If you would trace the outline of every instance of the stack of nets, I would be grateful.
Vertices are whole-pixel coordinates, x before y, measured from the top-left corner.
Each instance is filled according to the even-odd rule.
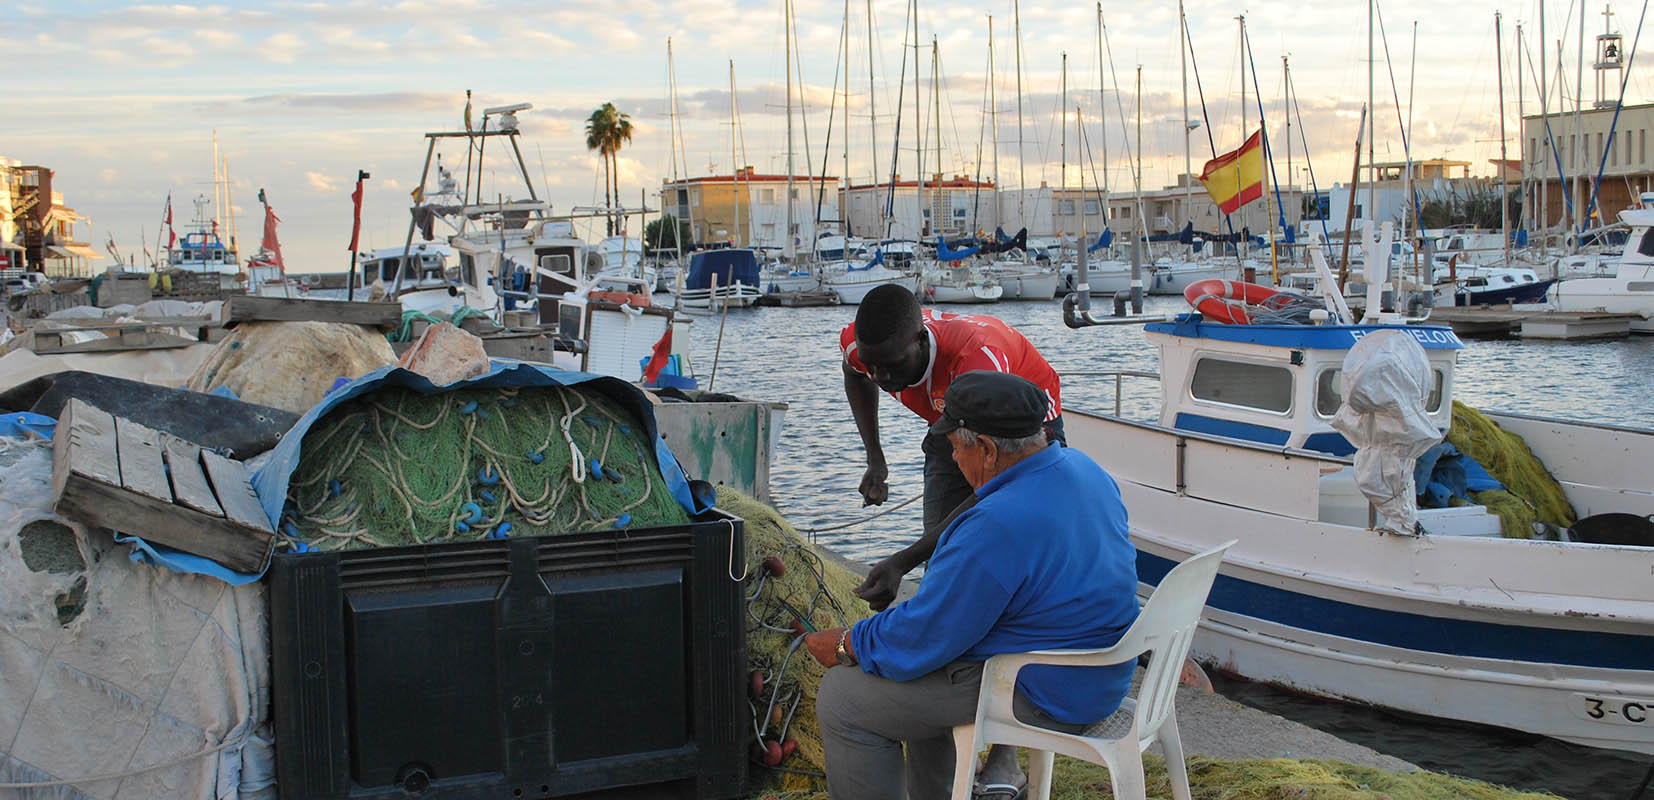
[[[467,388],[433,395],[389,386],[342,403],[306,432],[299,463],[291,477],[281,534],[295,550],[331,550],[529,535],[543,535],[685,524],[689,516],[668,491],[643,425],[619,404],[597,391],[574,385],[512,388]]]
[[[1477,462],[1508,489],[1472,493],[1473,500],[1500,516],[1503,535],[1507,538],[1534,538],[1534,522],[1541,522],[1561,528],[1569,528],[1576,520],[1576,515],[1562,488],[1519,436],[1502,429],[1493,421],[1473,408],[1454,400],[1452,412],[1452,425],[1446,438],[1459,451]]]
[[[754,796],[773,794],[825,797],[824,752],[815,710],[815,695],[825,671],[802,645],[800,631],[841,627],[872,615],[868,605],[851,592],[863,579],[806,540],[771,507],[721,485],[716,505],[744,520],[748,570],[744,582],[748,651]],[[778,763],[765,763],[779,753]]]

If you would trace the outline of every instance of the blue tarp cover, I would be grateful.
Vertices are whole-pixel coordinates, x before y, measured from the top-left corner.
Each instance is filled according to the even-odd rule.
[[[1447,507],[1451,498],[1455,497],[1474,502],[1469,493],[1505,489],[1502,483],[1495,479],[1475,460],[1459,451],[1450,443],[1442,441],[1424,453],[1417,461],[1414,476],[1422,507],[1438,508]]]
[[[689,273],[684,284],[687,289],[709,289],[711,285],[711,275],[718,274],[718,285],[727,287],[737,282],[754,287],[760,286],[760,268],[753,251],[746,249],[726,249],[698,252],[691,256]]]
[[[1099,249],[1109,247],[1112,243],[1114,236],[1112,230],[1110,229],[1104,231],[1098,238],[1096,242],[1087,248],[1087,252],[1093,252]]]
[[[938,235],[937,242],[937,258],[941,261],[956,261],[971,257],[979,251],[981,247],[970,247],[960,250],[951,250],[943,238]]]

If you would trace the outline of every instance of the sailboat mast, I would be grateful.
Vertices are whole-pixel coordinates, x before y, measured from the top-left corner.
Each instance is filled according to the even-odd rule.
[[[790,264],[796,257],[793,232],[795,208],[793,126],[792,102],[793,94],[791,18],[792,8],[791,0],[784,0],[784,25],[783,36],[785,43],[786,94],[787,174],[787,211],[784,252],[787,260]]]
[[[939,48],[937,40],[933,33],[932,51],[933,61],[932,81],[933,95],[933,127],[936,133],[936,154],[935,169],[939,178],[942,173],[942,129],[940,123],[939,90]],[[941,195],[939,186],[933,186],[933,230],[938,236],[944,232],[944,221],[941,217],[940,201]]]
[[[225,186],[225,202],[230,224],[230,249],[239,256],[236,218],[232,195],[233,183],[229,178],[228,158],[224,156],[222,160]]]
[[[1501,209],[1501,227],[1505,266],[1510,265],[1510,243],[1508,189],[1508,171],[1505,117],[1502,51],[1502,14],[1495,12],[1496,61],[1498,85],[1500,128],[1499,201]]]
[[[1286,155],[1288,166],[1288,195],[1291,195],[1293,175],[1292,142],[1292,117],[1289,104],[1288,89],[1290,82],[1290,71],[1287,56],[1282,55],[1283,71],[1283,89],[1282,106],[1285,123]],[[1288,247],[1288,262],[1295,262],[1295,253],[1293,249]],[[1287,216],[1283,207],[1282,214],[1284,220]],[[1300,202],[1299,216],[1301,221],[1302,211]]]
[[[997,104],[994,53],[994,41],[992,16],[988,15],[989,37],[988,41],[989,59],[989,108],[992,145],[992,180],[994,188],[994,220],[996,227],[1002,225],[1003,208],[1000,198],[1000,182],[998,157],[999,147],[997,119]]]
[[[1018,209],[1019,225],[1026,226],[1026,215],[1024,211],[1024,198],[1026,191],[1025,164],[1023,146],[1022,76],[1021,71],[1022,62],[1020,32],[1020,19],[1019,0],[1013,1],[1014,20],[1014,37],[1016,65],[1018,169],[1019,173]]]
[[[677,183],[678,178],[677,165],[681,162],[687,174],[688,164],[683,143],[680,118],[678,113],[675,74],[675,63],[670,39],[668,39],[669,91],[676,149],[673,170],[673,183]],[[673,235],[676,254],[680,259],[684,250],[681,240],[681,228],[675,223],[673,227]],[[695,228],[693,214],[694,203],[686,202],[685,206],[693,244],[694,232]]]
[[[844,89],[845,108],[843,119],[843,187],[839,212],[844,249],[848,250],[848,238],[850,234],[849,213],[850,163],[850,114],[849,110],[850,88],[849,44],[850,16],[850,0],[845,0],[844,6],[843,41]]]
[[[1245,142],[1249,136],[1249,129],[1247,119],[1247,95],[1245,39],[1245,24],[1244,15],[1236,17],[1239,26],[1240,36],[1238,49],[1239,53],[1239,67],[1241,95],[1240,105],[1242,126],[1241,135],[1241,142]],[[1247,252],[1250,243],[1248,237],[1243,236],[1236,249],[1238,262],[1241,260],[1241,255]],[[1243,207],[1237,211],[1241,218],[1243,232],[1248,229],[1245,223],[1246,209]]]
[[[732,58],[729,62],[729,74],[731,105],[731,118],[732,132],[731,136],[732,180],[734,203],[734,228],[731,241],[732,246],[741,246],[741,226],[740,211],[741,203],[740,166],[737,160],[737,122],[735,76]]]
[[[1376,0],[1369,0],[1368,41],[1369,56],[1368,83],[1368,99],[1367,106],[1370,111],[1367,121],[1368,126],[1367,137],[1368,157],[1367,161],[1369,169],[1373,169],[1375,158],[1376,123],[1375,84],[1374,72],[1376,61],[1374,46],[1375,31],[1374,24]],[[1368,190],[1368,202],[1362,217],[1377,220],[1376,195],[1376,170],[1369,175]],[[1346,230],[1346,237],[1350,234]]]
[[[1102,165],[1102,184],[1099,188],[1102,199],[1101,213],[1103,217],[1102,226],[1106,229],[1110,229],[1108,194],[1108,169],[1109,165],[1107,148],[1106,99],[1104,82],[1105,78],[1104,62],[1105,52],[1102,33],[1102,8],[1099,1],[1096,5],[1097,17],[1097,48],[1099,68],[1099,112]]]
[[[1553,154],[1548,113],[1548,95],[1547,64],[1544,3],[1540,3],[1538,8],[1540,49],[1539,68],[1539,95],[1544,134],[1544,146],[1540,150],[1547,161],[1551,159]],[[1544,243],[1549,224],[1548,215],[1548,180],[1542,177],[1539,183],[1540,195],[1538,225],[1541,235],[1541,242]],[[1558,174],[1560,179],[1560,166],[1558,162]]]
[[[1060,163],[1059,192],[1066,189],[1066,170],[1067,166],[1066,149],[1066,133],[1067,129],[1065,118],[1067,105],[1067,55],[1065,50],[1061,55],[1060,90],[1061,101],[1059,107],[1059,125],[1061,129],[1060,142]]]
[[[915,71],[914,75],[915,97],[916,184],[916,209],[918,216],[916,224],[919,239],[925,235],[924,192],[925,185],[923,160],[925,139],[923,123],[920,67],[918,68],[920,47],[917,14],[917,0],[911,0],[910,4],[911,30],[913,41]]]
[[[1137,148],[1135,169],[1136,201],[1139,234],[1146,240],[1148,235],[1147,222],[1144,218],[1142,198],[1143,156],[1142,123],[1142,114],[1143,104],[1141,83],[1142,67],[1140,63],[1136,69],[1137,118],[1136,123]]]
[[[1579,162],[1582,168],[1575,170],[1575,194],[1574,205],[1577,216],[1585,213],[1584,179],[1585,165],[1589,163],[1589,149],[1582,125],[1584,32],[1585,20],[1585,4],[1582,0],[1579,4],[1579,21],[1576,75],[1576,93],[1574,113],[1574,123],[1576,139],[1579,143]],[[1575,243],[1574,251],[1577,252],[1581,234],[1589,224],[1589,218],[1577,218],[1572,232]]]
[[[1523,26],[1519,23],[1516,29],[1517,51],[1516,49],[1518,121],[1518,131],[1519,143],[1525,139],[1525,131],[1521,128],[1525,123],[1525,107],[1523,85],[1522,56],[1524,52]],[[1523,200],[1522,212],[1517,224],[1519,230],[1526,229],[1532,205],[1528,200],[1527,179],[1528,172],[1526,159],[1524,161],[1520,178],[1519,193]]]
[[[868,60],[870,138],[870,173],[872,177],[871,185],[877,194],[878,159],[877,154],[877,133],[876,96],[874,88],[873,19],[872,0],[867,0],[866,9]]]
[[[223,186],[221,175],[221,166],[217,134],[215,129],[212,134],[213,148],[213,183],[215,192],[214,199],[214,226],[212,232],[216,238],[222,225],[223,204],[222,200]]]
[[[1184,0],[1180,0],[1178,5],[1183,128],[1184,140],[1185,160],[1183,216],[1186,222],[1192,222],[1192,159],[1190,138],[1193,132],[1189,124],[1187,59],[1188,43],[1186,36]],[[1099,3],[1099,20],[1101,8]],[[1101,47],[1099,53],[1101,59]]]

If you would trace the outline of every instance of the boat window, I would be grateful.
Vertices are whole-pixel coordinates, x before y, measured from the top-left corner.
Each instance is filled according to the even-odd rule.
[[[468,285],[477,285],[475,265],[474,257],[470,253],[462,252],[459,255],[459,259],[462,281]]]
[[[1333,367],[1318,374],[1316,383],[1315,408],[1317,416],[1329,419],[1335,415],[1342,403],[1341,388],[1341,368]],[[1432,369],[1432,387],[1425,401],[1425,409],[1427,413],[1436,413],[1441,409],[1445,383],[1445,373],[1438,369]]]
[[[381,273],[381,279],[390,284],[396,280],[399,265],[401,261],[400,257],[387,258],[382,261],[380,265]]]
[[[540,268],[563,274],[573,274],[573,249],[568,247],[544,247],[535,249],[535,261]]]
[[[1639,243],[1638,252],[1643,255],[1650,256],[1654,256],[1654,227],[1649,227],[1645,232]]]
[[[1191,393],[1196,399],[1275,412],[1285,412],[1291,409],[1292,377],[1289,368],[1232,361],[1213,358],[1202,358],[1196,364],[1191,385]]]

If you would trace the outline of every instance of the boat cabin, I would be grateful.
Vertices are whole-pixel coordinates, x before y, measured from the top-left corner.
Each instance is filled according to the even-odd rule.
[[[239,271],[237,250],[232,246],[226,245],[215,232],[207,231],[189,232],[179,239],[175,247],[168,249],[168,266],[172,268],[205,273],[235,273]]]
[[[407,256],[409,267],[402,275],[402,288],[439,286],[448,283],[447,268],[448,248],[430,244],[416,244],[409,250]],[[396,284],[398,272],[403,264],[404,249],[400,247],[373,250],[359,265],[360,281],[359,286],[367,287],[378,279],[388,289]]]
[[[1235,325],[1206,321],[1198,314],[1185,314],[1172,321],[1145,325],[1146,337],[1159,348],[1161,367],[1161,426],[1346,457],[1356,450],[1330,423],[1342,403],[1340,374],[1346,354],[1361,337],[1383,330],[1402,330],[1423,345],[1435,382],[1425,406],[1431,421],[1444,433],[1450,428],[1453,371],[1462,342],[1449,328],[1409,325]]]

